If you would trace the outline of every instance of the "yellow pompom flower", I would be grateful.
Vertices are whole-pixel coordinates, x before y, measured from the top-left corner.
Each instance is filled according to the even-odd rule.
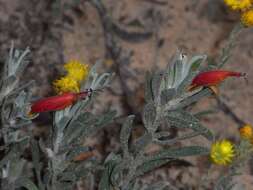
[[[80,85],[76,80],[71,77],[67,76],[66,76],[64,77],[63,77],[53,82],[53,85],[57,93],[60,94],[68,92],[79,92],[80,90]]]
[[[248,27],[253,26],[253,9],[252,9],[250,10],[249,10],[245,12],[242,13],[241,18],[241,22],[242,22],[244,26]]]
[[[210,155],[211,161],[216,164],[219,165],[227,165],[231,163],[235,155],[235,149],[233,143],[227,140],[221,140],[223,141],[218,141],[212,144]]]
[[[239,132],[242,139],[251,140],[253,137],[253,129],[251,125],[247,124],[245,125],[244,126],[239,128]]]
[[[78,82],[80,82],[86,79],[87,76],[89,71],[88,66],[87,64],[83,64],[76,60],[73,60],[69,62],[64,65],[64,67],[67,72],[67,76],[71,77],[72,78]]]
[[[249,9],[252,5],[252,0],[224,0],[224,2],[227,6],[233,10],[243,10],[241,11]]]

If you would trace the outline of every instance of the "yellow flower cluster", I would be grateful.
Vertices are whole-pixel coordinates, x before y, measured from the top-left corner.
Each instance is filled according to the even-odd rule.
[[[224,0],[225,4],[233,10],[245,10],[250,8],[252,4],[251,0]]]
[[[242,12],[241,17],[241,23],[246,27],[248,27],[253,26],[253,0],[224,0],[224,2],[227,6],[233,10],[237,11],[241,11]]]
[[[241,17],[241,21],[244,25],[244,26],[248,27],[253,26],[253,9],[252,9],[250,10],[249,10],[245,12],[242,13]]]
[[[55,81],[54,82],[53,84],[57,93],[62,94],[60,93],[71,92],[79,92],[79,85],[77,81],[72,78],[68,76],[64,76],[66,77],[63,77]]]
[[[235,156],[235,149],[233,143],[227,140],[221,140],[223,141],[218,141],[212,144],[210,156],[212,162],[218,165],[226,165],[230,164]]]
[[[211,161],[215,164],[220,165],[226,165],[230,164],[233,160],[235,156],[235,147],[233,143],[227,140],[222,140],[220,141],[216,141],[216,142],[212,144],[210,154]],[[247,124],[242,127],[239,128],[239,131],[241,139],[248,141],[252,144],[253,144],[253,127],[249,124]]]
[[[75,60],[74,60],[64,65],[64,67],[68,74],[68,76],[74,79],[79,82],[80,82],[86,78],[88,74],[88,65],[86,64],[82,64],[79,62]]]
[[[253,143],[253,129],[251,125],[247,124],[245,125],[244,126],[239,128],[240,137],[243,139],[247,140]]]
[[[67,75],[53,82],[54,87],[57,93],[60,94],[67,92],[79,92],[80,90],[80,88],[81,82],[85,80],[88,75],[89,70],[88,65],[80,63],[79,61],[73,60],[64,65],[64,69],[67,71]]]

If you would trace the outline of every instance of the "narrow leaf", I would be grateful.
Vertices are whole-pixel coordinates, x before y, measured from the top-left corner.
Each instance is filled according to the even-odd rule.
[[[153,100],[154,96],[153,98],[152,85],[152,78],[151,73],[147,72],[146,76],[145,89],[145,101],[148,102],[151,100]]]
[[[155,169],[156,169],[173,160],[172,158],[168,158],[164,159],[158,159],[150,160],[145,162],[140,166],[138,167],[136,172],[135,175],[137,177],[142,175]]]
[[[162,78],[162,74],[158,72],[154,74],[153,73],[152,82],[151,80],[152,86],[152,93],[154,98],[155,100],[155,98],[160,96],[160,86]]]
[[[176,90],[173,88],[169,88],[171,89],[166,89],[161,92],[161,105],[163,105],[167,103],[169,102],[167,101],[170,101],[176,94]]]
[[[99,185],[98,189],[101,190],[113,190],[112,186],[111,188],[111,182],[110,184],[111,173],[113,169],[113,164],[111,163],[107,163],[106,169],[104,171],[102,175],[102,177],[99,183]]]
[[[27,189],[28,190],[39,190],[37,186],[28,178],[22,177],[24,178],[19,178],[16,182],[16,184],[15,182],[17,188],[19,187],[23,187]]]
[[[153,129],[153,124],[155,120],[156,116],[156,109],[155,105],[153,101],[150,101],[149,103],[145,105],[143,112],[143,120],[144,124],[147,129],[147,130],[152,131],[156,129]]]
[[[149,160],[157,160],[171,158],[176,158],[189,156],[200,155],[205,155],[209,154],[210,150],[208,148],[199,146],[187,146],[185,147],[178,148],[174,148],[163,150],[162,150],[154,155],[151,156],[146,159]]]
[[[189,62],[190,66],[191,64],[191,69],[193,70],[197,70],[200,66],[207,58],[207,56],[205,55],[195,55],[197,56],[193,56]]]
[[[134,125],[132,125],[134,117],[135,116],[129,116],[126,120],[123,126],[122,127],[120,134],[120,139],[121,145],[123,152],[124,157],[128,157],[129,153],[128,142],[131,134],[132,126]]]
[[[185,111],[181,110],[179,111],[172,111],[167,113],[166,118],[168,122],[169,123],[173,126],[179,128],[188,128],[193,130],[194,131],[198,132],[203,136],[209,140],[212,141],[214,137],[213,136],[212,132],[208,129],[201,125],[200,121],[189,113]]]

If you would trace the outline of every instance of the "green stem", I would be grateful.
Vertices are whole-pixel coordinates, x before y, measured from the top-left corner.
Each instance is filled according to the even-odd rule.
[[[219,63],[217,67],[220,68],[222,68],[227,62],[230,56],[231,51],[235,46],[235,40],[237,36],[241,31],[243,27],[244,26],[240,23],[239,23],[235,25],[231,32],[229,36],[228,42],[224,48],[222,50],[221,56],[219,57],[218,62]]]

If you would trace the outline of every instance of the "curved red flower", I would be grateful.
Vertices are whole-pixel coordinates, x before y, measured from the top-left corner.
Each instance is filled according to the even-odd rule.
[[[61,110],[69,106],[74,104],[77,101],[81,99],[83,99],[87,96],[89,96],[92,91],[91,89],[78,93],[63,93],[65,94],[50,97],[41,99],[32,103],[30,114],[45,112]]]
[[[203,87],[208,87],[213,90],[213,91],[216,95],[218,92],[218,90],[216,86],[218,85],[228,77],[238,77],[245,76],[245,73],[236,72],[221,70],[215,70],[211,71],[203,72],[199,74],[193,79],[191,84],[189,88],[189,90],[193,90],[199,87],[205,86]]]

